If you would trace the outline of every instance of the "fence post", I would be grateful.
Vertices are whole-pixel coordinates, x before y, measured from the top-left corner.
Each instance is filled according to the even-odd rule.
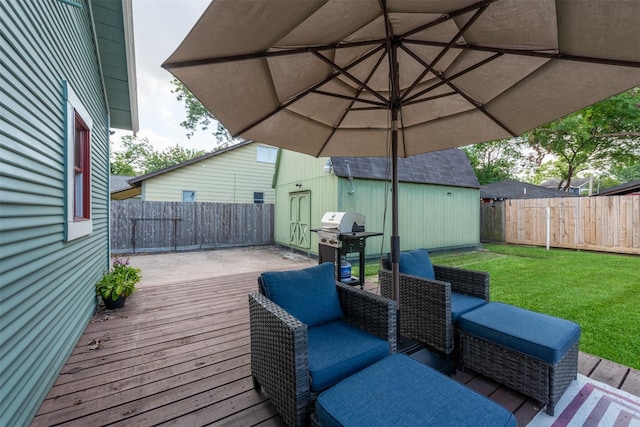
[[[547,225],[546,232],[546,250],[549,251],[550,249],[550,236],[551,216],[551,211],[550,206],[546,206],[546,217],[547,215],[546,222],[546,227]]]

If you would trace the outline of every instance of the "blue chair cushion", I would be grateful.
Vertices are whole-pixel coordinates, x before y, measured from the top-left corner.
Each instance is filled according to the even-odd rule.
[[[399,265],[399,269],[400,273],[412,275],[433,280],[435,279],[435,274],[434,269],[429,257],[428,253],[424,248],[406,252],[400,254]]]
[[[354,426],[438,426],[476,427],[481,426],[504,427],[517,427],[517,421],[511,412],[484,396],[403,354],[396,354],[366,368],[320,394],[316,402],[316,416],[323,427]]]
[[[389,355],[389,345],[386,341],[356,327],[340,321],[336,321],[313,327],[308,329],[308,362],[311,379],[311,391],[318,392],[337,383],[343,379],[380,360]]]
[[[332,263],[324,263],[306,269],[276,272],[267,272],[260,274],[266,298],[267,297],[309,327],[344,318],[338,297],[334,272],[334,267]]]
[[[451,292],[451,302],[452,322],[453,324],[457,323],[461,315],[486,304],[488,302],[484,299],[456,292]]]
[[[552,364],[558,362],[575,343],[579,341],[581,331],[579,325],[571,321],[527,310],[502,303],[492,302],[461,315],[459,322],[460,329],[477,336]]]

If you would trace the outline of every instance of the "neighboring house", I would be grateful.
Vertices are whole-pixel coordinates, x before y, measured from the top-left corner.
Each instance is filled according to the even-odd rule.
[[[578,178],[576,177],[571,180],[570,186],[567,192],[572,193],[579,195],[588,195],[589,193],[590,178]],[[561,179],[554,178],[543,182],[539,184],[539,186],[551,189],[555,189],[558,190],[559,185],[561,184]],[[567,184],[564,182],[562,182],[562,187]]]
[[[520,182],[512,179],[508,179],[480,186],[480,197],[483,203],[491,203],[497,201],[502,201],[508,199],[527,199],[548,198],[578,196],[576,194],[543,187],[532,184]]]
[[[626,195],[640,195],[640,180],[635,180],[629,182],[612,187],[607,188],[600,191],[597,195],[600,196]]]
[[[0,426],[28,426],[96,310],[95,284],[110,265],[109,234],[109,128],[137,130],[137,110],[131,5],[129,0],[49,0],[45,1],[0,1],[0,31],[2,35],[0,78],[0,270]]]
[[[389,237],[391,233],[391,187],[388,177],[391,171],[389,158],[330,157],[316,158],[286,150],[280,150],[274,180],[276,191],[276,205],[274,235],[277,243],[314,254],[318,254],[318,238],[311,230],[320,228],[322,215],[328,211],[361,213],[366,217],[366,231],[385,233],[384,237],[374,237],[367,239],[366,253],[371,256],[384,252],[389,251]],[[464,151],[452,149],[399,159],[398,169],[399,181],[399,232],[402,251],[417,248],[437,249],[466,247],[476,247],[479,243],[479,183]]]
[[[140,189],[142,200],[147,201],[218,202],[237,203],[275,203],[275,192],[271,186],[278,149],[267,145],[251,141],[244,141],[234,145],[155,172],[133,178],[128,181],[131,187]]]
[[[111,200],[120,200],[132,198],[135,198],[139,199],[141,194],[141,187],[132,187],[128,181],[136,177],[133,176],[110,175],[110,196]]]

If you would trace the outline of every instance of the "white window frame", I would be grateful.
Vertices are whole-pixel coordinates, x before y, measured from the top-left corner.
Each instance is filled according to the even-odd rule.
[[[256,161],[263,163],[275,163],[277,155],[278,148],[266,146],[258,145],[256,147]]]
[[[88,203],[90,212],[87,218],[76,219],[74,216],[74,203],[75,191],[74,187],[75,173],[75,148],[74,144],[75,132],[75,117],[76,113],[80,116],[89,130],[89,146],[92,147],[93,127],[93,120],[79,98],[67,82],[63,83],[63,90],[65,110],[64,119],[65,123],[65,138],[64,142],[65,152],[65,183],[66,195],[65,199],[66,221],[65,240],[69,241],[89,235],[93,230],[92,194],[93,184],[91,169],[89,171],[90,176],[89,178],[90,188],[87,193],[89,198]],[[89,157],[89,164],[92,165],[92,150],[90,150]]]

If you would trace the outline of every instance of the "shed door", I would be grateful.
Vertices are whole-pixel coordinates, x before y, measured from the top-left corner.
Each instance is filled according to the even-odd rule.
[[[310,191],[302,192],[290,193],[290,228],[289,243],[290,245],[306,249],[310,249],[310,211],[311,207],[310,198]]]

